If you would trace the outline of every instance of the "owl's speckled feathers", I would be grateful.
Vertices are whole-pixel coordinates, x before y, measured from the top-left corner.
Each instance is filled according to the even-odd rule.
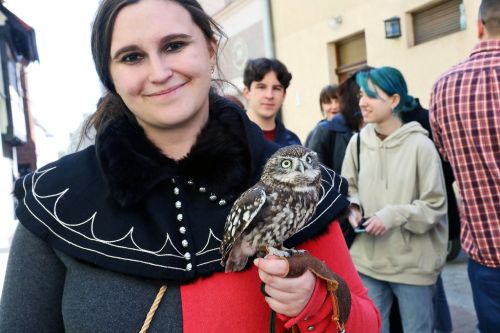
[[[313,215],[320,195],[321,172],[317,154],[311,150],[298,145],[281,148],[268,159],[259,182],[241,195],[234,204],[226,220],[223,240],[220,249],[222,256],[222,264],[227,272],[242,270],[246,265],[249,257],[255,255],[261,246],[281,246],[285,240],[289,238],[308,222]]]

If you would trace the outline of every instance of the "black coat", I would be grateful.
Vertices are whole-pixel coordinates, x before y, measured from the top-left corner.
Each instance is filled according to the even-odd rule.
[[[226,217],[235,199],[245,190],[257,182],[265,161],[277,149],[276,145],[264,139],[259,128],[248,120],[245,114],[233,104],[218,96],[211,96],[209,120],[188,155],[178,162],[167,157],[149,141],[133,117],[121,116],[112,120],[97,134],[96,145],[52,163],[17,181],[15,188],[15,194],[19,202],[16,212],[21,224],[55,248],[73,257],[113,271],[155,279],[185,281],[222,270],[219,249]],[[347,207],[347,183],[339,177],[325,173],[323,177],[323,200],[318,207],[315,222],[289,239],[284,245],[294,246],[319,233]]]
[[[345,120],[342,114],[337,114],[335,117],[328,121],[320,122],[312,133],[308,143],[307,142],[307,147],[317,152],[320,160],[323,164],[340,174],[347,146],[354,132],[346,125]]]
[[[275,121],[276,125],[276,133],[274,141],[277,144],[281,147],[285,146],[294,145],[300,145],[301,143],[300,139],[299,138],[296,134],[289,130],[285,128],[284,124],[283,124],[277,117]]]

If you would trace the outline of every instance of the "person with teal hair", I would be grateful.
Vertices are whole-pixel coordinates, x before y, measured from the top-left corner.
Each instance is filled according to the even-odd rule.
[[[361,89],[359,104],[366,126],[350,140],[342,168],[342,174],[349,181],[349,195],[351,202],[348,222],[359,232],[350,249],[352,258],[371,297],[380,311],[382,318],[382,333],[390,332],[389,315],[394,296],[397,298],[404,332],[434,332],[434,312],[433,299],[436,281],[445,262],[448,230],[446,193],[440,158],[434,144],[428,137],[428,132],[416,121],[404,122],[401,117],[404,112],[413,111],[419,103],[410,95],[404,78],[400,71],[391,67],[382,67],[357,73],[356,80]]]
[[[360,71],[356,76],[356,81],[366,95],[372,98],[378,99],[383,98],[378,94],[376,86],[389,96],[399,95],[398,102],[392,110],[395,115],[399,115],[401,112],[413,110],[418,104],[415,98],[408,94],[407,84],[402,74],[398,69],[391,67],[381,67],[366,71]]]

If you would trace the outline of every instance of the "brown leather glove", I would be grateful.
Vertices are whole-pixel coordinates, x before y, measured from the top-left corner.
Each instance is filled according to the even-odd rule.
[[[332,320],[336,322],[339,331],[343,331],[351,309],[351,296],[350,291],[346,283],[342,278],[331,271],[324,262],[311,255],[306,251],[295,252],[291,257],[279,257],[287,262],[289,267],[288,272],[284,277],[297,277],[302,275],[307,270],[311,271],[316,276],[326,282],[328,291],[332,300],[333,309]]]

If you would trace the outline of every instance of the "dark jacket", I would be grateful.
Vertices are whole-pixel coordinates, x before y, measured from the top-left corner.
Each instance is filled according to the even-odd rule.
[[[309,147],[310,145],[310,141],[313,135],[316,130],[320,125],[321,124],[326,122],[329,120],[323,119],[322,118],[310,132],[307,136],[304,145],[305,147]]]
[[[335,117],[328,121],[319,124],[312,134],[307,146],[309,148],[317,152],[319,158],[322,163],[336,172],[340,174],[345,152],[350,139],[354,132],[349,128],[347,127],[344,116],[338,113]]]
[[[299,138],[296,134],[289,130],[285,128],[284,124],[283,124],[277,117],[275,121],[276,123],[276,135],[274,141],[277,144],[281,147],[285,146],[294,145],[299,145],[302,143],[301,142]]]
[[[148,139],[133,117],[122,116],[111,121],[97,134],[96,145],[56,161],[19,180],[15,187],[15,194],[19,202],[16,212],[21,223],[32,232],[58,250],[70,256],[116,272],[138,275],[148,278],[186,281],[223,270],[219,248],[226,218],[233,203],[240,194],[258,181],[263,164],[278,147],[264,139],[259,128],[248,119],[244,113],[222,98],[212,97],[210,103],[210,117],[189,154],[178,162],[165,156]],[[344,195],[332,208],[327,206],[328,199],[318,206],[317,214],[322,214],[313,225],[290,238],[287,245],[293,246],[322,231],[345,207],[347,200]],[[337,189],[330,194],[333,200],[341,189]]]

